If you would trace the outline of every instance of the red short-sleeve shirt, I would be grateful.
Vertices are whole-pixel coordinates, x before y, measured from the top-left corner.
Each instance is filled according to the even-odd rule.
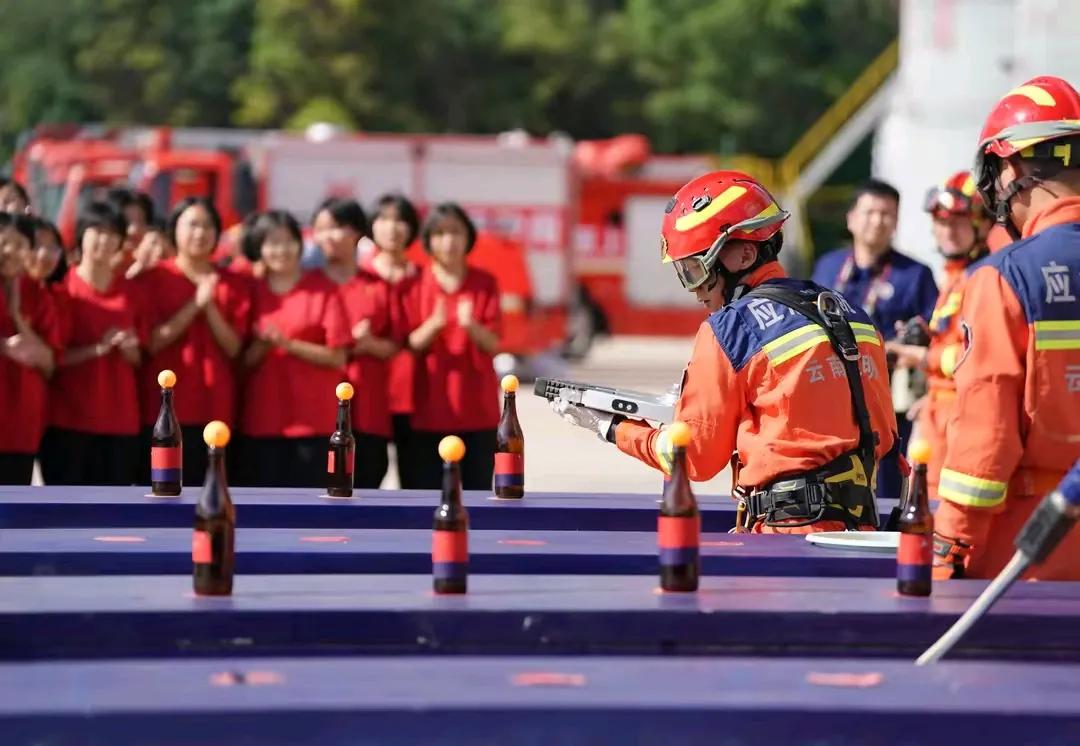
[[[407,351],[402,351],[390,359],[387,382],[387,397],[391,415],[407,415],[413,412],[413,380],[415,360],[413,355]],[[406,265],[405,278],[391,286],[393,294],[393,307],[396,312],[393,322],[395,329],[395,336],[403,341],[409,330],[404,315],[400,310],[411,285],[415,282],[419,275],[419,267],[411,262]],[[363,257],[360,264],[361,270],[377,275],[374,262],[376,251]]]
[[[335,387],[346,378],[343,370],[313,364],[274,347],[256,368],[250,371],[243,385],[241,432],[256,437],[306,437],[333,433],[336,414]],[[304,274],[295,287],[283,295],[274,294],[265,279],[254,282],[252,298],[252,328],[257,331],[272,325],[286,337],[336,348],[350,347],[352,338],[343,302],[336,286],[319,269]]]
[[[177,375],[174,403],[176,416],[182,425],[202,425],[216,418],[232,425],[236,415],[236,396],[235,361],[228,357],[215,338],[204,313],[199,313],[178,340],[149,358],[142,367],[140,382],[143,425],[153,425],[160,405],[160,389],[156,381],[159,371],[171,368]],[[196,285],[185,276],[174,260],[170,259],[138,275],[135,280],[144,297],[148,327],[153,329],[168,321],[195,297]],[[223,317],[242,340],[249,334],[251,309],[251,280],[227,269],[218,271],[219,280],[214,292],[214,302]]]
[[[0,452],[30,454],[37,452],[45,424],[48,383],[42,372],[18,362],[5,355],[0,354],[0,427]],[[19,303],[21,315],[36,335],[57,352],[62,344],[60,318],[50,292],[35,281],[25,276],[20,276],[16,281],[19,285]],[[0,340],[14,335],[18,332],[5,293],[0,293]]]
[[[135,368],[126,361],[119,350],[114,348],[105,355],[71,366],[58,365],[51,382],[48,421],[49,426],[98,434],[129,435],[137,434],[140,422]],[[109,328],[135,331],[145,344],[147,331],[137,289],[130,280],[120,277],[115,279],[105,292],[99,292],[83,280],[76,271],[70,271],[63,281],[66,292],[63,346],[67,351],[99,343]]]
[[[458,291],[447,294],[437,283],[429,267],[424,269],[417,281],[408,288],[405,309],[409,329],[415,329],[430,316],[439,297],[446,303],[447,324],[426,351],[417,355],[414,377],[414,410],[411,420],[415,429],[432,432],[476,431],[496,428],[500,417],[498,386],[492,356],[481,350],[457,322],[458,301],[469,299],[473,305],[473,318],[497,334],[500,320],[499,298],[495,279],[488,273],[470,267]]]
[[[390,409],[387,394],[390,362],[370,355],[351,355],[347,367],[348,378],[355,388],[355,396],[352,403],[353,427],[361,432],[388,437],[391,433]],[[395,318],[399,316],[393,308],[398,299],[392,287],[378,276],[360,270],[350,281],[339,287],[350,329],[365,319],[370,322],[372,335],[382,338],[396,339]]]

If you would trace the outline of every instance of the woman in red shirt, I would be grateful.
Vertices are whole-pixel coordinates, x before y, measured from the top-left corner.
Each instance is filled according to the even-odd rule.
[[[62,239],[56,226],[47,220],[35,217],[33,221],[34,233],[34,242],[26,264],[26,272],[28,276],[47,288],[52,289],[64,276],[68,270]]]
[[[251,301],[249,280],[227,269],[217,269],[211,261],[221,230],[221,220],[209,199],[191,197],[180,202],[171,213],[167,229],[170,241],[177,247],[177,256],[140,272],[134,280],[145,301],[145,319],[150,331],[147,346],[148,359],[140,372],[143,479],[149,479],[150,436],[160,408],[161,394],[157,379],[159,371],[170,368],[178,375],[173,407],[182,431],[184,484],[201,485],[207,468],[207,451],[202,436],[203,427],[211,420],[221,420],[233,426],[236,415],[236,384],[234,368],[250,326]]]
[[[92,203],[80,214],[77,224],[77,243],[81,249],[80,264],[63,279],[65,313],[62,340],[63,351],[52,380],[48,410],[48,426],[41,446],[42,472],[47,484],[80,484],[127,485],[137,482],[139,412],[135,370],[140,365],[143,315],[136,288],[126,278],[115,276],[114,263],[127,230],[123,215],[106,203]]]
[[[391,430],[391,417],[387,399],[388,362],[401,348],[394,338],[392,288],[379,277],[357,267],[356,245],[368,232],[366,217],[360,205],[353,200],[331,198],[317,208],[313,224],[314,240],[327,259],[323,272],[339,287],[353,341],[348,353],[347,375],[355,390],[352,406],[353,427],[356,447],[355,485],[361,488],[378,489],[388,469],[387,449]]]
[[[378,200],[372,226],[372,238],[377,250],[362,260],[361,267],[379,277],[392,288],[393,308],[399,309],[409,286],[419,275],[419,268],[406,258],[406,251],[419,234],[419,217],[413,204],[401,194],[386,194]],[[391,413],[392,431],[400,487],[408,489],[419,488],[413,477],[418,472],[412,462],[411,432],[411,417],[413,409],[413,375],[414,359],[411,352],[403,350],[390,359],[386,395]],[[404,338],[408,330],[404,327],[405,319],[397,312],[392,321],[395,331],[394,337]]]
[[[272,209],[252,221],[251,244],[258,246],[266,274],[253,282],[252,315],[253,340],[244,353],[242,361],[247,373],[244,383],[240,432],[245,436],[241,451],[241,481],[258,486],[319,487],[325,485],[328,439],[334,428],[336,411],[335,386],[345,379],[346,352],[354,344],[337,286],[321,271],[303,272],[300,266],[302,235],[296,219],[286,212]]]
[[[29,216],[0,213],[0,393],[0,485],[28,485],[31,481],[34,461],[44,428],[47,379],[53,372],[55,361],[54,350],[59,344],[59,328],[54,306],[45,287],[26,273],[24,268],[31,262],[35,220]]]
[[[492,359],[497,350],[500,312],[496,281],[492,275],[466,265],[466,256],[476,241],[476,228],[462,208],[454,203],[442,203],[431,211],[421,233],[422,242],[432,261],[408,291],[405,308],[411,330],[407,342],[417,357],[414,382],[413,454],[421,489],[439,489],[442,469],[437,447],[442,436],[456,433],[465,441],[467,452],[461,464],[464,489],[491,489],[497,426],[500,418],[499,393]]]

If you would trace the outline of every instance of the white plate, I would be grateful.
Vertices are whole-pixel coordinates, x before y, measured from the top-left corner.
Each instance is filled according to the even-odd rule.
[[[883,531],[861,532],[836,531],[806,534],[806,540],[811,543],[834,548],[868,551],[878,553],[896,553],[899,542],[899,532],[887,532]]]

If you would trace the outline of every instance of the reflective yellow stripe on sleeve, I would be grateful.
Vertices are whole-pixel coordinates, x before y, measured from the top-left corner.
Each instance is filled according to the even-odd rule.
[[[955,503],[980,508],[990,508],[1002,503],[1006,498],[1007,483],[977,477],[947,469],[942,469],[938,489],[938,493],[940,497]]]
[[[1034,322],[1035,342],[1035,350],[1065,350],[1080,349],[1080,321],[1070,320],[1060,321],[1038,321]]]

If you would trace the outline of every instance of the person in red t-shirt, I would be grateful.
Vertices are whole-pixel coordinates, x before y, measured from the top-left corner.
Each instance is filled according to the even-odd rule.
[[[421,489],[438,489],[441,483],[442,462],[436,449],[442,437],[456,433],[466,442],[466,454],[461,463],[463,487],[472,490],[491,489],[497,426],[500,418],[499,393],[492,359],[498,348],[500,314],[498,290],[494,276],[466,265],[466,256],[476,241],[476,229],[464,210],[455,203],[442,203],[431,211],[421,233],[422,243],[432,260],[409,289],[404,306],[410,330],[408,345],[417,355],[414,381],[413,452],[417,480]]]
[[[34,237],[33,245],[25,266],[27,276],[50,289],[62,279],[68,270],[62,239],[58,230],[54,224],[42,218],[33,217]]]
[[[388,468],[387,448],[391,431],[391,417],[387,399],[388,361],[401,349],[394,337],[394,298],[391,286],[379,277],[358,268],[356,246],[368,231],[366,216],[358,203],[353,200],[330,198],[316,208],[313,226],[314,240],[326,258],[324,272],[339,288],[354,342],[348,352],[347,375],[355,390],[352,406],[353,428],[356,445],[355,485],[361,488],[375,489],[380,486]]]
[[[59,345],[59,330],[54,305],[44,286],[24,272],[30,260],[35,221],[29,215],[0,213],[0,391],[4,392],[0,409],[0,485],[28,485],[31,481],[34,461],[44,428],[47,379],[53,372],[55,362],[54,349]]]
[[[170,216],[167,229],[170,241],[178,247],[177,257],[144,270],[134,279],[145,300],[146,322],[149,327],[148,360],[139,373],[143,432],[141,459],[145,478],[149,478],[150,436],[160,408],[161,395],[157,377],[161,369],[172,369],[178,377],[174,397],[175,414],[181,426],[183,442],[183,472],[185,484],[201,485],[207,466],[207,453],[202,434],[205,423],[217,419],[233,425],[236,414],[236,384],[234,366],[250,328],[251,280],[227,269],[219,270],[210,262],[220,235],[221,221],[212,203],[204,198],[191,197],[179,202]]]
[[[287,212],[274,210],[261,214],[251,225],[251,242],[259,248],[266,274],[253,283],[252,326],[254,338],[242,357],[247,373],[242,392],[241,432],[245,437],[240,450],[242,482],[259,486],[319,487],[325,484],[328,438],[334,429],[336,408],[335,386],[345,379],[346,354],[353,341],[343,304],[335,284],[320,270],[304,273],[300,266],[302,235],[297,221]]]
[[[0,211],[12,214],[31,214],[31,207],[29,197],[25,187],[18,181],[4,177],[0,177]]]
[[[123,215],[107,203],[92,203],[83,210],[77,222],[77,243],[81,249],[80,264],[63,279],[65,313],[61,343],[64,348],[51,383],[47,428],[41,446],[42,474],[48,484],[134,484],[137,480],[139,411],[135,371],[141,360],[140,344],[145,341],[144,314],[138,302],[138,291],[129,280],[115,274],[115,257],[127,232]]]
[[[114,259],[114,264],[119,274],[127,276],[128,271],[135,261],[135,251],[141,242],[148,228],[154,222],[154,207],[151,199],[147,194],[120,187],[110,189],[107,196],[107,201],[120,211],[127,224],[127,232],[120,251]]]
[[[377,201],[372,224],[372,238],[377,250],[361,259],[361,268],[379,277],[392,288],[393,309],[401,310],[401,300],[407,293],[408,286],[419,276],[419,268],[407,258],[406,251],[419,234],[419,217],[413,204],[401,194],[385,194]],[[416,470],[411,462],[411,416],[413,409],[413,377],[414,357],[410,351],[403,350],[390,359],[387,383],[387,397],[391,414],[393,440],[400,487],[413,490],[419,486],[412,481]],[[397,312],[392,321],[396,338],[404,339],[408,331],[404,326],[406,320]]]
[[[133,261],[124,274],[129,279],[133,279],[145,270],[155,266],[166,260],[176,257],[177,251],[165,224],[161,222],[156,221],[147,227],[145,232],[133,253]]]

